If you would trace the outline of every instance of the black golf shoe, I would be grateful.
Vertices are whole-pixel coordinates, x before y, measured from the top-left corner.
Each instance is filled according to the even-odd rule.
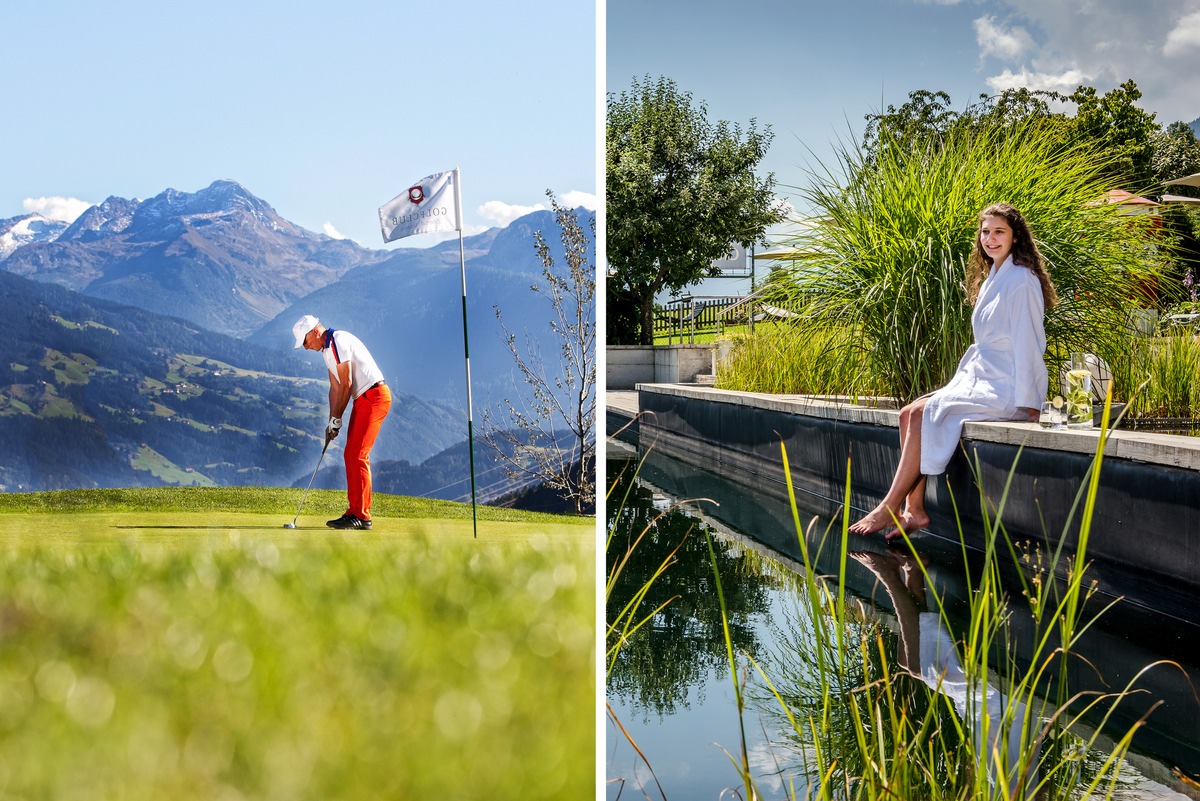
[[[337,529],[372,529],[372,521],[360,519],[353,515],[347,513],[336,519],[327,521],[326,526]]]

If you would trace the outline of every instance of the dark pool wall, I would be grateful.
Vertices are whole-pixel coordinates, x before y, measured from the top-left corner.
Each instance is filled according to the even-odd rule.
[[[764,492],[785,492],[781,443],[786,449],[794,485],[801,491],[836,500],[843,496],[848,464],[851,471],[851,505],[863,513],[874,506],[887,490],[900,454],[895,426],[804,415],[756,405],[741,398],[732,403],[720,394],[694,396],[639,387],[639,440],[643,447],[651,443],[678,458],[720,473],[737,472],[741,483],[760,483]],[[1200,470],[1105,456],[1091,531],[1089,558],[1104,565],[1103,576],[1114,592],[1133,595],[1136,602],[1163,600],[1162,609],[1196,618],[1200,609],[1187,609],[1200,598]],[[1065,531],[1067,548],[1076,546],[1080,512],[1071,510],[1093,459],[1089,454],[967,438],[944,474],[928,481],[927,503],[933,522],[923,535],[959,539],[955,500],[968,547],[980,547],[984,535],[979,488],[994,507],[1007,494],[1002,520],[1012,540],[1035,539],[1057,546]],[[1038,442],[1053,441],[1035,427]],[[979,464],[978,483],[971,464]]]

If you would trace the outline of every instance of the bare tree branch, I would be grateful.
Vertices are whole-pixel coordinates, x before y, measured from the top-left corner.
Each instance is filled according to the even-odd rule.
[[[539,347],[526,331],[521,347],[517,335],[506,327],[500,307],[494,307],[507,344],[527,391],[515,399],[504,399],[494,414],[485,409],[481,437],[497,455],[509,478],[535,479],[573,503],[577,514],[595,503],[596,338],[594,249],[595,217],[590,219],[590,235],[581,228],[576,212],[560,206],[554,194],[548,191],[563,245],[565,265],[556,265],[550,248],[540,231],[535,234],[535,249],[543,265],[542,280],[529,288],[549,301],[552,311],[548,324],[561,343],[554,370],[548,372]]]

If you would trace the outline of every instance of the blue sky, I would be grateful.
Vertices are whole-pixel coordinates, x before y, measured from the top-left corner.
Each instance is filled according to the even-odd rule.
[[[983,93],[994,94],[1013,85],[1069,92],[1082,83],[1106,92],[1131,77],[1143,93],[1140,107],[1155,113],[1159,124],[1200,118],[1200,0],[1014,0],[922,2],[918,0],[742,0],[739,4],[709,0],[606,0],[606,90],[620,94],[636,76],[666,76],[707,104],[710,118],[770,126],[776,137],[761,169],[775,173],[780,195],[791,198],[789,187],[808,185],[810,170],[833,164],[834,143],[860,138],[867,114],[903,104],[914,89],[946,90],[955,109],[963,109]],[[748,283],[723,278],[705,291],[738,294],[748,289]]]
[[[348,0],[344,3],[207,0],[201,3],[68,1],[6,4],[1,14],[0,74],[5,75],[4,125],[0,125],[0,218],[67,208],[76,213],[110,195],[144,199],[169,188],[192,193],[219,179],[235,179],[297,224],[383,249],[376,209],[424,175],[458,166],[462,172],[464,218],[470,234],[504,223],[535,207],[547,207],[547,188],[572,205],[596,206],[596,6],[551,0],[456,4]],[[427,234],[391,246],[423,246],[436,240]]]

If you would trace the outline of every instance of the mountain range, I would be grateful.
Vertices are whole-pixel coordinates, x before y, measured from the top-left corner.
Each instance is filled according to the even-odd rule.
[[[235,182],[222,179],[191,195],[169,189],[146,201],[109,197],[64,228],[30,215],[0,221],[0,241],[8,251],[0,247],[0,269],[35,280],[52,282],[91,297],[109,299],[180,319],[268,347],[291,347],[290,326],[303,314],[315,314],[326,326],[349,329],[367,343],[390,383],[412,394],[460,407],[465,415],[466,394],[463,338],[461,274],[457,239],[424,249],[374,250],[307,230],[283,219],[266,203]],[[473,392],[479,404],[490,406],[512,393],[514,366],[494,311],[501,308],[511,329],[525,321],[534,346],[549,345],[543,352],[558,352],[547,324],[550,308],[529,290],[543,270],[534,248],[534,231],[543,231],[557,264],[564,260],[552,212],[536,211],[506,226],[464,239]],[[581,222],[592,212],[578,208]]]
[[[0,489],[166,483],[294,483],[306,474],[318,449],[327,384],[319,355],[292,349],[291,324],[303,313],[317,314],[327,326],[350,329],[367,343],[397,398],[372,456],[378,465],[393,460],[412,483],[423,464],[442,471],[435,456],[466,439],[461,283],[457,240],[422,249],[373,250],[297,227],[234,181],[218,181],[194,194],[168,190],[146,201],[109,197],[68,225],[31,215],[0,221],[0,309],[23,335],[0,344],[0,434],[7,445],[0,459]],[[547,302],[528,288],[542,273],[532,234],[543,230],[558,264],[563,259],[554,216],[547,210],[464,240],[475,413],[514,392],[514,365],[496,319],[497,306],[511,329],[528,332],[534,349],[557,354]]]
[[[87,210],[71,224],[55,234],[53,227],[43,225],[39,236],[32,229],[39,223],[28,216],[0,222],[0,231],[28,238],[4,256],[3,269],[21,276],[56,283],[79,292],[186,319],[208,329],[246,337],[309,291],[335,282],[350,269],[385,257],[387,253],[368,250],[348,241],[310,232],[283,219],[267,204],[233,181],[218,181],[194,194],[169,189],[145,201],[111,197]]]

